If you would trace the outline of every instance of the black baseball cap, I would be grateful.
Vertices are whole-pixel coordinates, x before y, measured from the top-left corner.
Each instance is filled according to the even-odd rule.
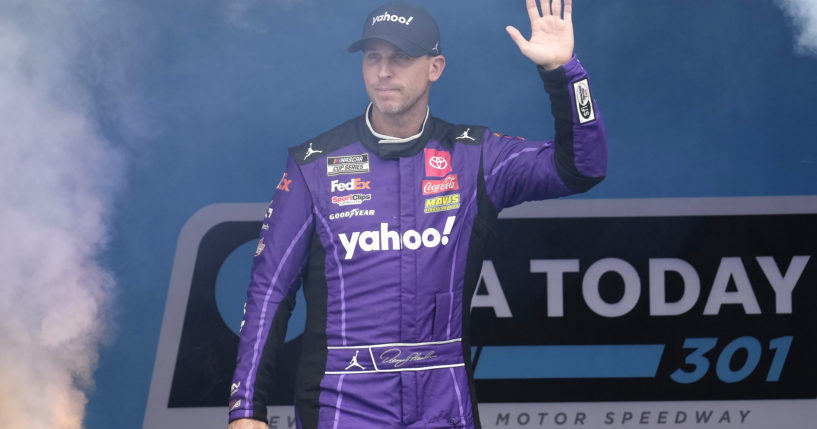
[[[365,46],[366,41],[373,39],[380,39],[391,43],[411,57],[418,57],[426,54],[434,56],[441,54],[440,33],[436,22],[426,9],[419,6],[403,2],[396,1],[380,6],[371,13],[365,22],[361,38],[349,46],[349,52],[361,51]]]

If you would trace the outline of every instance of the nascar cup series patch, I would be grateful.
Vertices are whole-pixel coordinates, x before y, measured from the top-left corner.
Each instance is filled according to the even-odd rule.
[[[351,174],[370,173],[369,155],[368,152],[363,154],[358,154],[333,157],[327,157],[327,176],[334,176],[342,174]]]

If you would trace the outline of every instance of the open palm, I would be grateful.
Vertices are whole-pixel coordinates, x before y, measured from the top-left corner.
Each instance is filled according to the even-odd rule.
[[[506,30],[524,55],[547,70],[552,70],[568,62],[573,54],[574,41],[572,21],[572,0],[564,0],[564,15],[562,19],[562,0],[540,0],[544,3],[541,14],[535,0],[526,0],[527,8],[531,24],[531,35],[530,40],[525,39],[519,30],[512,26],[507,26]]]

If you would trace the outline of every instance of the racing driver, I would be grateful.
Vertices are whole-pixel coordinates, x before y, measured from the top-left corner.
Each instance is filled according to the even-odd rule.
[[[424,8],[396,1],[377,8],[366,19],[361,39],[349,46],[349,51],[362,51],[363,82],[371,102],[362,114],[290,150],[285,170],[269,206],[254,259],[229,406],[230,429],[264,428],[270,381],[299,285],[303,284],[308,312],[295,388],[295,414],[298,428],[474,428],[480,426],[470,361],[469,310],[483,258],[499,210],[530,200],[553,198],[586,191],[605,177],[607,152],[605,128],[585,71],[573,54],[572,0],[542,0],[541,13],[535,0],[526,0],[531,24],[530,40],[512,26],[505,28],[522,53],[537,65],[555,117],[555,139],[540,142],[507,136],[476,125],[453,125],[431,115],[428,106],[430,86],[439,79],[446,65],[437,24]]]

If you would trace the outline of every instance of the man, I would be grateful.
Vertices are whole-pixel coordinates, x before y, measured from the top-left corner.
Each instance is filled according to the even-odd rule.
[[[254,262],[230,403],[230,429],[265,428],[268,383],[302,276],[308,312],[296,382],[296,417],[299,428],[465,428],[480,427],[470,362],[468,318],[471,298],[498,210],[524,201],[557,197],[585,191],[604,178],[606,167],[606,137],[601,117],[590,95],[587,75],[574,56],[570,0],[564,2],[564,19],[560,0],[544,5],[541,15],[535,0],[526,0],[533,32],[528,41],[513,26],[506,29],[523,54],[536,63],[550,98],[556,125],[555,141],[531,141],[495,133],[476,125],[451,125],[428,114],[429,89],[445,69],[437,24],[424,8],[397,2],[378,7],[366,20],[362,38],[350,46],[349,51],[363,50],[363,78],[371,102],[364,114],[290,150],[286,168],[268,210]]]

